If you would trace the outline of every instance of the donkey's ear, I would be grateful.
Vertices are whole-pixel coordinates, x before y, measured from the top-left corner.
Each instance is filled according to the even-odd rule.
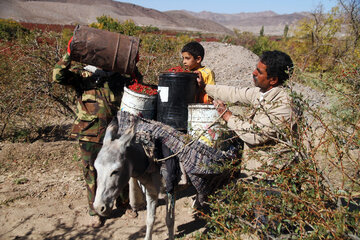
[[[131,129],[126,130],[126,131],[123,135],[122,134],[118,141],[118,144],[125,149],[130,146],[131,142],[135,135],[135,132],[133,131],[128,131]]]
[[[135,135],[136,131],[135,132],[136,125],[136,121],[133,121],[132,119],[130,127],[126,130],[124,134],[122,135],[121,136],[119,140],[119,145],[123,147],[125,149],[130,146],[131,142]]]
[[[103,145],[109,144],[117,135],[118,129],[118,122],[116,117],[115,116],[108,126],[106,130],[105,137],[104,135]]]

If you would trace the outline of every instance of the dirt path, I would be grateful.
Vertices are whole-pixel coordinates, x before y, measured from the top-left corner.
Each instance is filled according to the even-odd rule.
[[[86,205],[85,196],[74,200],[66,199],[60,200],[51,198],[45,199],[38,199],[30,198],[18,200],[6,207],[2,207],[0,212],[1,216],[0,223],[3,226],[0,231],[0,239],[143,239],[146,230],[145,221],[146,211],[140,211],[138,218],[134,219],[129,218],[125,215],[122,215],[123,211],[119,211],[115,210],[115,214],[112,219],[107,220],[105,226],[99,229],[93,229],[83,225],[86,217]],[[180,199],[176,202],[176,236],[181,236],[190,235],[204,226],[204,222],[195,219],[189,207],[190,197],[187,196]],[[167,230],[164,219],[165,214],[164,205],[160,205],[157,210],[157,219],[154,228],[153,239],[167,239]]]
[[[47,142],[38,141],[31,144],[1,144],[0,160],[1,166],[0,189],[0,239],[142,239],[145,235],[146,228],[145,223],[146,211],[140,211],[138,218],[132,219],[123,214],[123,210],[115,210],[113,217],[107,220],[104,227],[95,230],[84,225],[87,214],[86,192],[79,163],[76,159],[77,146],[76,142],[67,141]],[[195,218],[191,208],[192,198],[195,193],[192,188],[178,194],[176,205],[175,229],[177,237],[190,236],[204,227],[204,221]],[[165,208],[164,201],[160,199],[154,231],[153,239],[167,239],[167,229],[165,223]]]

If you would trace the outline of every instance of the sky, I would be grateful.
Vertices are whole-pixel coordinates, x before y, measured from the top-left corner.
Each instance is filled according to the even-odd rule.
[[[257,0],[253,2],[248,0],[118,0],[116,1],[132,3],[143,7],[155,9],[160,11],[177,10],[186,10],[195,12],[208,11],[216,13],[226,13],[231,14],[243,12],[258,12],[271,10],[279,14],[289,14],[295,12],[299,12],[306,11],[311,12],[317,8],[321,3],[325,12],[329,11],[332,7],[336,6],[337,2],[336,0]]]

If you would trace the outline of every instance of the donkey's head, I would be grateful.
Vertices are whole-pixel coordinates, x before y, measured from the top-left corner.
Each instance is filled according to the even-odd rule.
[[[128,129],[120,138],[116,138],[118,127],[116,117],[107,128],[102,147],[95,161],[94,165],[97,172],[97,187],[95,199],[93,206],[96,211],[100,215],[105,216],[109,214],[113,206],[114,201],[119,195],[121,191],[126,185],[130,179],[133,166],[128,157],[130,149],[130,146],[135,135],[134,126]]]

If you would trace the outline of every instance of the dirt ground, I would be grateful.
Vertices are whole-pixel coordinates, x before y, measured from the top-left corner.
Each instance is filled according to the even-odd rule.
[[[127,217],[122,209],[115,209],[112,217],[106,221],[105,226],[97,230],[83,225],[87,216],[87,210],[86,191],[78,159],[77,142],[62,140],[61,141],[49,142],[38,141],[31,144],[13,144],[1,143],[0,161],[1,165],[0,192],[0,239],[141,239],[145,236],[146,226],[146,210],[140,211],[138,217],[134,219]],[[204,229],[205,222],[201,219],[196,218],[191,208],[192,198],[195,194],[194,190],[190,188],[185,191],[179,193],[176,204],[175,231],[176,237],[184,237],[188,240],[195,233]],[[165,222],[165,208],[164,201],[160,198],[154,230],[153,239],[167,239],[167,230]]]

